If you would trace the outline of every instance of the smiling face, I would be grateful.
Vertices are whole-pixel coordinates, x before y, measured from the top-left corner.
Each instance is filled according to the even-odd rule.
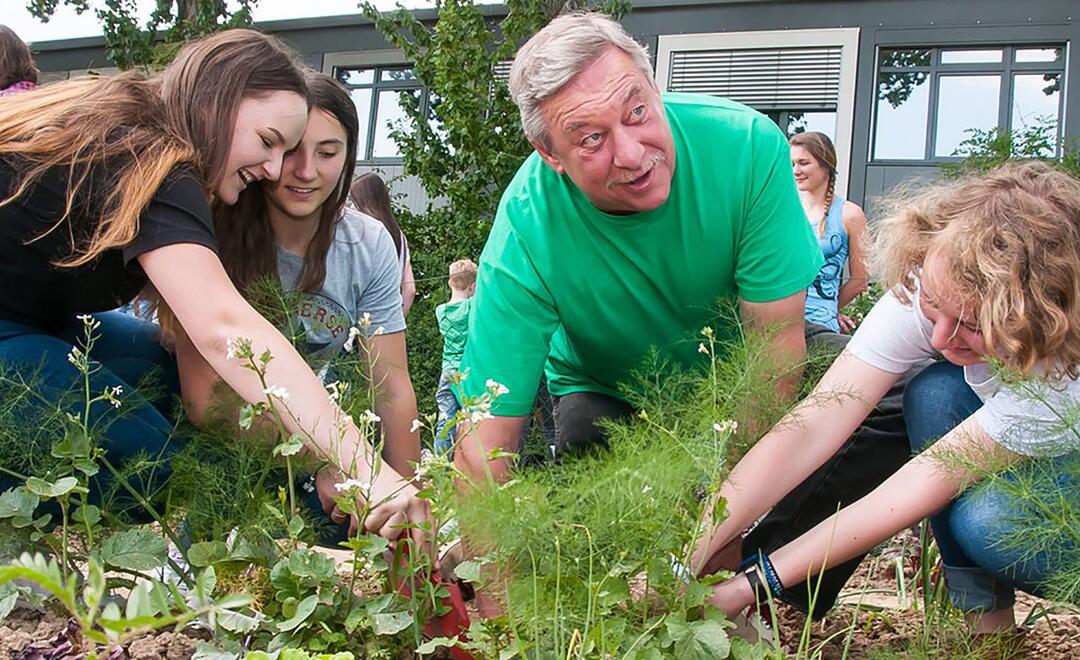
[[[628,213],[648,211],[661,206],[668,198],[675,165],[675,151],[671,131],[659,93],[652,80],[622,51],[613,47],[584,69],[556,94],[543,102],[542,107],[550,148],[533,143],[539,154],[556,172],[566,174],[597,208],[610,213]]]
[[[243,99],[238,108],[222,180],[218,182],[215,190],[218,200],[227,205],[234,204],[245,187],[259,180],[277,180],[280,174],[283,155],[299,142],[304,132],[307,116],[307,103],[298,93],[284,91],[276,91]]]
[[[959,300],[954,293],[956,287],[947,273],[945,259],[935,250],[931,250],[925,259],[920,280],[919,304],[924,315],[933,325],[931,343],[934,349],[938,351],[950,362],[959,366],[968,366],[985,361],[986,344],[975,316],[975,306],[972,302]]]
[[[801,146],[792,146],[790,150],[791,163],[796,184],[799,191],[814,191],[827,185],[829,177],[829,172],[807,149]]]
[[[292,220],[299,221],[317,220],[322,206],[338,187],[346,161],[346,131],[334,116],[320,108],[312,108],[308,116],[307,128],[299,144],[285,155],[281,170],[281,176],[276,182],[264,184],[264,190],[270,204]]]

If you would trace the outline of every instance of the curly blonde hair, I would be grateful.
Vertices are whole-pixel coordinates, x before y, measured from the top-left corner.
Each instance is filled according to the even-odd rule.
[[[1049,375],[1077,378],[1080,362],[1080,180],[1040,162],[1007,164],[987,174],[938,185],[913,197],[902,193],[888,202],[892,210],[876,225],[873,267],[885,288],[890,289],[905,303],[911,303],[926,256],[932,252],[942,258],[954,295],[973,308],[989,354],[1010,370],[1029,376],[1044,359]]]

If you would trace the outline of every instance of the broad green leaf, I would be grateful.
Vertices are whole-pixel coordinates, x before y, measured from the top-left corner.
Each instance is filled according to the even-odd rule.
[[[226,544],[222,541],[209,541],[192,544],[188,551],[187,555],[191,565],[200,568],[209,566],[228,557],[228,549]]]
[[[146,571],[158,568],[166,562],[167,548],[165,541],[151,530],[147,528],[136,528],[117,533],[111,536],[100,547],[101,558],[108,566],[135,571]]]
[[[277,628],[280,632],[289,632],[294,630],[305,622],[309,616],[313,613],[318,603],[318,597],[315,593],[304,598],[297,606],[295,614],[288,620],[278,623]]]
[[[299,454],[302,450],[304,446],[304,436],[297,434],[293,434],[285,441],[276,446],[273,451],[274,455],[278,455],[287,457]]]
[[[81,505],[74,510],[71,517],[73,521],[81,525],[88,525],[92,527],[101,521],[101,513],[99,507],[91,504],[86,505]]]
[[[6,618],[15,607],[20,594],[19,590],[14,583],[8,582],[0,585],[0,621]]]
[[[32,518],[34,510],[40,501],[39,496],[21,487],[17,487],[8,490],[0,494],[0,519],[13,517]]]
[[[723,625],[716,621],[702,620],[685,624],[690,633],[681,639],[676,639],[674,649],[677,658],[689,660],[710,660],[727,658],[730,653],[730,641]]]
[[[481,575],[481,564],[477,561],[469,560],[459,563],[454,569],[454,574],[460,579],[467,582],[479,582]]]
[[[420,646],[416,648],[416,653],[420,655],[425,655],[430,654],[441,648],[452,648],[458,643],[458,638],[456,637],[435,637],[427,641]]]
[[[213,566],[209,566],[196,575],[195,584],[196,594],[202,604],[207,603],[212,595],[216,587],[216,571]]]
[[[148,591],[145,582],[139,582],[130,592],[127,599],[125,611],[125,618],[131,620],[131,619],[146,618],[152,617],[154,614]]]
[[[381,613],[372,615],[372,622],[374,632],[379,635],[393,635],[406,629],[412,625],[414,620],[413,616],[407,612],[397,612],[393,613]]]
[[[52,483],[36,477],[31,477],[26,480],[25,484],[27,489],[43,498],[54,498],[59,497],[75,489],[78,485],[78,480],[74,477],[63,477]]]

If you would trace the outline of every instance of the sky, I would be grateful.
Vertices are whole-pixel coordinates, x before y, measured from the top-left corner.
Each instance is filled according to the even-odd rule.
[[[18,7],[14,12],[5,11],[2,21],[28,43],[101,35],[101,29],[93,12],[89,11],[79,15],[67,6],[60,7],[48,23],[42,23],[27,11],[25,0],[0,0],[1,5]],[[318,16],[328,16],[359,13],[357,0],[317,0],[304,2],[295,0],[258,0],[254,13],[255,22],[263,21]],[[145,20],[149,15],[155,2],[151,0],[136,0]],[[408,7],[429,6],[428,0],[404,0],[402,4]],[[395,0],[376,0],[375,5],[388,9],[395,7]],[[104,0],[90,0],[89,4],[94,8],[102,6]]]

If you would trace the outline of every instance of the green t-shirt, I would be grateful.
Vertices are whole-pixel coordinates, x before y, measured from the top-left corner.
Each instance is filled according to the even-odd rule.
[[[462,361],[469,374],[462,387],[466,396],[479,395],[490,378],[510,388],[496,403],[493,413],[504,416],[524,415],[530,410],[545,362],[549,391],[556,396],[585,390],[619,397],[618,388],[655,346],[664,358],[685,365],[705,364],[697,349],[702,326],[711,325],[722,335],[733,328],[718,327],[717,302],[737,296],[751,302],[770,302],[802,291],[813,281],[822,263],[822,253],[807,221],[795,187],[786,138],[769,118],[741,104],[713,97],[685,94],[663,95],[677,156],[669,199],[660,207],[644,213],[617,216],[598,210],[565,175],[559,175],[532,153],[502,195],[495,222],[481,257],[469,341]]]
[[[444,303],[437,306],[435,312],[439,329],[444,341],[442,361],[442,371],[459,370],[466,344],[472,297],[460,301],[452,303]]]

